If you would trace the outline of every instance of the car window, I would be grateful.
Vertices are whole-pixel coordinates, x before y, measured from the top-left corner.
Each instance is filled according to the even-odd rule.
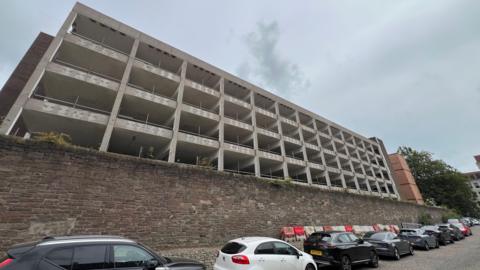
[[[389,233],[389,239],[392,240],[398,237],[397,234],[393,233]]]
[[[376,240],[384,240],[386,237],[386,233],[380,232],[382,233],[376,233],[370,236],[371,239]]]
[[[328,234],[312,234],[307,238],[307,242],[330,242],[332,241],[332,237]]]
[[[141,248],[129,245],[115,245],[113,250],[114,256],[114,268],[139,267],[143,266],[149,261],[155,259],[153,256]]]
[[[241,252],[246,249],[246,246],[236,242],[228,242],[221,250],[221,252],[227,254],[237,254]]]
[[[275,254],[273,242],[266,242],[261,244],[256,248],[254,253],[257,254]]]
[[[296,249],[287,244],[280,242],[274,242],[275,254],[286,255],[297,255],[298,253]]]
[[[352,233],[348,234],[347,234],[352,242],[354,242],[358,240],[359,238]]]
[[[350,243],[351,241],[347,234],[340,234],[336,239],[338,243]]]
[[[400,230],[400,235],[409,236],[415,236],[417,235],[416,231],[412,230],[402,230],[401,232]]]
[[[73,262],[73,270],[84,270],[97,269],[101,269],[105,268],[106,246],[102,245],[93,245],[91,246],[79,246],[74,249]]]
[[[62,268],[67,269],[71,269],[71,265],[73,253],[73,248],[60,248],[62,249],[57,249],[50,252],[49,252],[45,258],[56,265]]]

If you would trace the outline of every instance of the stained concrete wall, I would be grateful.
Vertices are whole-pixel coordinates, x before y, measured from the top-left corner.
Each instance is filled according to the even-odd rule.
[[[108,234],[121,235],[139,240],[157,250],[187,247],[217,247],[226,241],[235,237],[251,235],[277,236],[280,228],[287,225],[319,225],[384,223],[391,224],[416,221],[419,214],[427,211],[439,222],[443,210],[387,199],[319,189],[291,184],[282,184],[247,176],[239,176],[196,167],[135,158],[81,148],[67,148],[31,141],[25,141],[9,137],[0,137],[0,252],[13,244],[37,239],[46,235],[71,234]]]

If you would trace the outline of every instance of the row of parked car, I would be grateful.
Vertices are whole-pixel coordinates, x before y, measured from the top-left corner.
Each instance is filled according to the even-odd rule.
[[[324,265],[334,265],[343,270],[350,270],[352,265],[366,263],[375,268],[379,266],[379,256],[390,256],[397,260],[406,254],[414,255],[414,248],[422,248],[427,250],[458,241],[472,234],[470,228],[459,220],[449,220],[448,224],[440,224],[418,228],[409,227],[401,229],[398,234],[390,231],[369,232],[360,237],[351,232],[339,231],[333,231],[313,232],[304,242],[304,252],[283,240],[264,237],[245,237],[229,241],[222,249],[217,252],[214,270],[315,270]],[[89,270],[112,269],[145,270],[205,270],[206,266],[199,262],[187,259],[166,257],[158,254],[144,245],[122,237],[112,236],[69,236],[65,237],[47,237],[39,241],[17,245],[8,250],[6,256],[0,259],[0,270],[28,269],[35,270]]]
[[[391,231],[372,231],[360,236],[348,231],[321,231],[310,234],[303,244],[303,252],[286,242],[277,239],[258,237],[248,237],[236,239],[229,242],[218,252],[214,270],[245,270],[249,269],[268,270],[290,269],[295,270],[312,270],[327,266],[333,266],[343,270],[350,270],[355,264],[367,264],[374,268],[378,268],[380,256],[392,258],[399,261],[402,255],[414,255],[415,249],[421,249],[428,250],[459,241],[472,234],[470,227],[455,219],[443,224],[424,226],[414,225],[404,226],[399,230],[398,234]]]

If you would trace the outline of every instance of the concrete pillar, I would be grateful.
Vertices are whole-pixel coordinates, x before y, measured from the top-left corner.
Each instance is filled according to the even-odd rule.
[[[320,150],[320,154],[322,162],[323,166],[324,164],[325,171],[324,173],[327,184],[327,186],[331,187],[331,183],[327,168],[327,166],[324,154],[323,149],[320,138],[320,131],[319,131],[315,121],[314,119],[313,123],[315,131],[315,135],[317,142],[317,144]]]
[[[187,62],[183,61],[181,68],[181,72],[180,81],[178,88],[177,99],[177,106],[174,115],[174,124],[172,130],[172,139],[170,143],[168,162],[173,163],[175,162],[176,156],[175,158],[176,152],[177,142],[180,122],[180,118],[182,109],[183,101],[183,97],[185,81],[187,68]]]
[[[107,125],[99,150],[106,152],[108,149],[111,137],[115,123],[119,113],[122,100],[129,80],[132,67],[135,60],[136,53],[139,45],[139,41],[138,36],[134,42],[128,60],[116,97]]]
[[[0,127],[0,134],[8,135],[18,119],[22,113],[23,107],[30,97],[34,91],[42,77],[48,64],[54,56],[60,46],[65,35],[68,31],[77,16],[76,12],[72,10],[65,21],[38,64],[14,103],[3,121]]]
[[[219,145],[217,163],[218,171],[223,171],[224,169],[224,106],[225,108],[224,99],[224,78],[222,77],[219,82],[220,86],[219,112],[220,116],[219,125]]]
[[[284,144],[283,133],[283,129],[281,123],[280,117],[279,106],[278,102],[276,102],[274,103],[275,109],[275,114],[276,114],[278,130],[280,135],[280,141],[281,153],[283,160],[282,165],[284,177],[286,179],[290,177],[289,175],[288,166],[286,160],[286,153]]]
[[[306,170],[307,180],[308,184],[312,184],[312,178],[310,170],[309,162],[304,139],[303,135],[302,126],[301,121],[300,123],[299,112],[297,111],[295,111],[295,116],[298,127],[298,129],[300,140],[302,144],[302,152],[304,159],[305,164],[306,166]]]
[[[256,121],[255,108],[254,91],[250,91],[250,102],[252,110],[252,116],[251,114],[252,119],[253,131],[253,136],[254,150],[255,154],[254,159],[255,174],[256,178],[261,176],[261,171],[259,159],[258,146],[257,125]]]

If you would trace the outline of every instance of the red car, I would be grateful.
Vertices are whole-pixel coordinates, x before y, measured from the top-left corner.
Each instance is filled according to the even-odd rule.
[[[464,224],[459,222],[460,223],[450,223],[453,225],[459,228],[461,232],[462,232],[464,236],[471,236],[472,234],[472,232],[470,228]]]

